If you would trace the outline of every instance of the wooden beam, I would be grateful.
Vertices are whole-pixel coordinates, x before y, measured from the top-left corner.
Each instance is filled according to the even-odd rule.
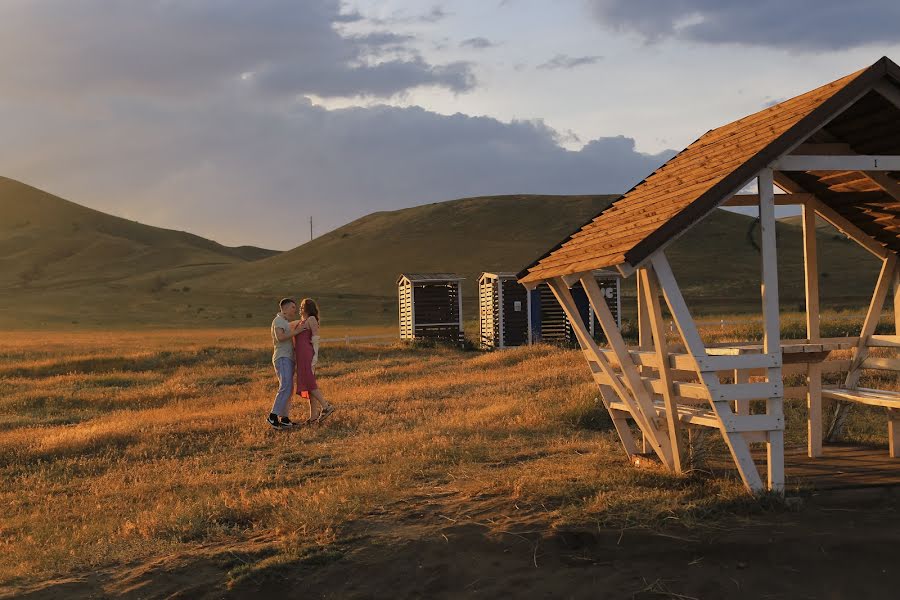
[[[779,206],[784,206],[803,205],[813,198],[813,194],[803,193],[797,193],[795,194],[790,193],[786,194],[775,194],[775,204]],[[746,206],[758,207],[759,199],[758,194],[737,194],[726,201],[723,205],[727,207]]]
[[[815,208],[816,213],[833,226],[879,259],[883,260],[891,253],[874,238],[860,229],[854,224],[838,213],[833,209],[817,198],[811,205]]]
[[[668,449],[669,443],[668,439],[664,439],[665,449],[659,437],[660,432],[656,424],[658,418],[651,402],[641,403],[624,385],[590,335],[580,316],[579,312],[568,286],[561,278],[553,278],[547,282],[567,316],[591,368],[593,374],[595,364],[606,379],[600,383],[608,384],[622,402],[626,404],[638,426],[651,443],[652,447],[665,465],[670,466]],[[646,399],[646,391],[641,383],[640,390],[644,393],[641,397]],[[645,412],[645,404],[651,405]],[[625,439],[621,441],[626,445]]]
[[[671,441],[665,428],[660,426],[659,417],[650,395],[647,391],[636,365],[632,360],[618,327],[593,274],[589,273],[580,279],[583,288],[605,335],[608,344],[615,354],[619,362],[624,382],[631,392],[639,408],[646,417],[648,422],[656,426],[653,432],[644,432],[654,445],[654,451],[659,445],[664,464],[671,469],[675,468]]]
[[[698,361],[703,361],[708,355],[673,274],[667,259],[662,251],[658,251],[649,258],[667,304],[685,345],[697,364],[697,372],[711,394],[718,382],[718,378],[715,372],[703,372]],[[753,493],[759,493],[765,489],[753,460],[746,437],[742,433],[728,432],[723,425],[721,429],[724,441],[728,447],[744,485]],[[726,402],[711,402],[710,404],[720,421],[724,423],[726,410],[733,415]]]
[[[780,325],[776,231],[774,204],[774,174],[772,169],[766,168],[761,171],[758,178],[758,192],[760,196],[759,213],[761,236],[762,286],[761,285],[764,330],[763,349],[766,354],[778,353],[780,359]],[[771,491],[784,492],[784,453],[783,430],[775,430],[768,433],[767,452],[768,474],[768,487]],[[779,385],[782,391],[766,399],[766,414],[783,420],[783,385]],[[777,365],[768,369],[768,380],[770,384],[778,383],[782,384],[780,360]]]
[[[807,205],[802,208],[804,253],[805,293],[806,303],[806,317],[807,339],[811,341],[817,341],[820,337],[819,277],[817,249],[816,226],[816,213],[814,208]]]
[[[787,155],[781,157],[773,163],[773,168],[780,171],[900,171],[900,156],[889,155]]]
[[[674,392],[672,375],[668,362],[668,346],[659,298],[659,289],[655,274],[646,268],[639,271],[640,280],[639,285],[643,290],[649,315],[649,323],[655,345],[658,362],[660,366],[659,375],[663,388],[663,398],[666,409],[669,436],[672,448],[673,463],[676,473],[681,474],[683,470],[682,459],[682,445],[678,410]],[[600,293],[599,287],[596,291],[599,297]]]

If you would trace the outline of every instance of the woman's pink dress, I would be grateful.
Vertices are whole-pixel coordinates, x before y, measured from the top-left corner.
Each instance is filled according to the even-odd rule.
[[[312,342],[312,331],[308,329],[295,336],[294,341],[296,364],[296,394],[301,396],[305,392],[309,392],[318,388],[315,376],[312,367],[312,360],[314,353]]]

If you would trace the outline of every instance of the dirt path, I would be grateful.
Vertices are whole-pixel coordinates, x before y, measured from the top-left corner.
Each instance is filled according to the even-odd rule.
[[[893,597],[900,584],[900,492],[881,489],[831,493],[807,500],[798,512],[784,512],[696,531],[675,527],[663,531],[578,529],[569,531],[542,531],[539,522],[524,520],[501,531],[487,523],[448,517],[454,508],[446,498],[414,506],[400,518],[394,511],[356,523],[344,542],[324,553],[258,571],[227,589],[226,572],[238,562],[259,561],[273,551],[264,539],[238,548],[207,548],[193,555],[92,574],[76,580],[49,582],[38,589],[16,591],[15,596],[27,599],[124,597],[131,598],[440,598],[463,597],[504,598],[690,598],[878,599]]]

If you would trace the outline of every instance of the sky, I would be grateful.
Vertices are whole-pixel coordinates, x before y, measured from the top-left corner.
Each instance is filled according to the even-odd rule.
[[[884,0],[760,0],[753,2],[730,0],[503,0],[415,2],[400,0],[3,0],[0,4],[0,129],[0,173],[95,209],[158,226],[189,231],[226,244],[288,249],[307,241],[312,217],[316,236],[372,212],[478,195],[623,193],[704,132],[862,68],[885,55],[900,61],[900,3]]]

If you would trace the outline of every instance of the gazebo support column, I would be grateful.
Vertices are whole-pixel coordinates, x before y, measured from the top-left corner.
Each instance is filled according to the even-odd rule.
[[[807,339],[813,343],[820,339],[819,277],[816,232],[816,210],[808,204],[803,204],[802,209],[804,252]],[[821,399],[822,371],[821,363],[811,361],[807,368],[808,446],[808,456],[813,458],[822,456],[822,403]]]
[[[639,280],[636,285],[637,315],[639,341],[638,345],[640,350],[645,351],[652,351],[653,347],[652,336],[650,328],[650,317],[647,304],[647,299],[645,291]],[[646,453],[650,450],[646,436],[643,439],[643,452]],[[644,367],[639,367],[639,370],[643,375]]]
[[[776,227],[774,204],[774,174],[770,167],[761,171],[758,177],[759,211],[761,238],[762,282],[761,290],[763,310],[764,336],[763,352],[768,355],[776,355],[778,359],[773,366],[768,367],[768,382],[782,382],[778,282]],[[784,492],[784,439],[783,428],[767,432],[768,486],[771,491]],[[783,419],[783,393],[768,397],[766,401],[766,414]]]

